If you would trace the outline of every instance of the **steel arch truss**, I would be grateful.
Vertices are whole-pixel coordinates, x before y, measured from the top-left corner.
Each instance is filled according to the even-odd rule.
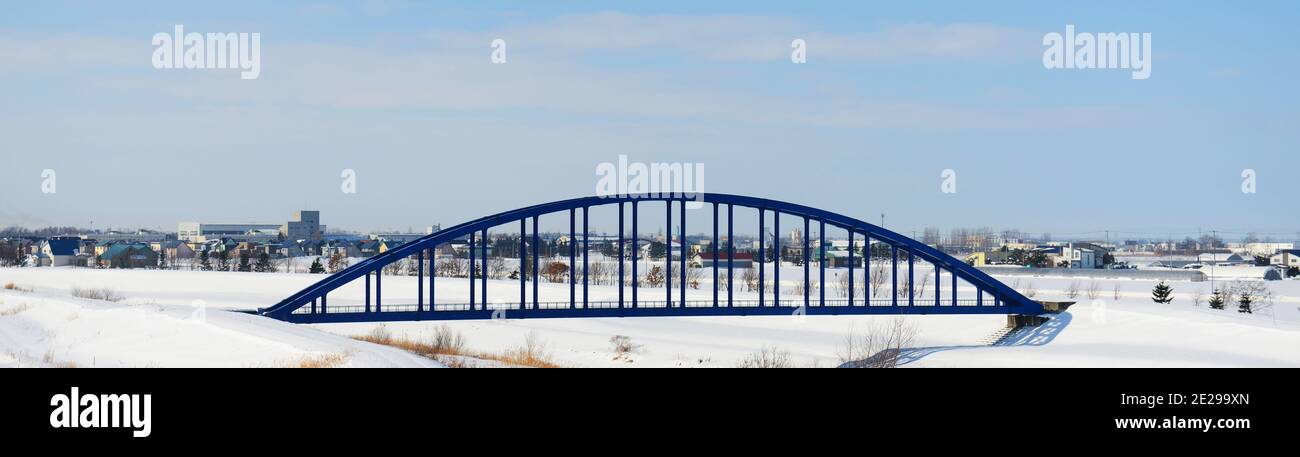
[[[260,315],[296,323],[365,322],[429,320],[666,316],[899,314],[1042,314],[1042,306],[979,270],[930,246],[864,221],[810,207],[773,200],[726,194],[702,194],[689,198],[681,196],[643,197],[586,197],[543,204],[500,213],[445,229],[362,261],[324,279],[269,308],[257,310]],[[580,284],[570,275],[570,301],[563,303],[541,303],[538,298],[538,219],[543,215],[568,213],[570,220],[569,266],[576,266],[576,232],[581,226],[583,266],[588,262],[589,209],[607,205],[618,205],[619,292],[617,301],[592,302],[588,296],[589,285],[585,271]],[[686,249],[674,260],[671,246],[674,208],[678,208],[679,223],[685,228],[686,203],[702,201],[713,214],[712,244],[714,289],[711,300],[687,301]],[[519,301],[489,303],[487,274],[475,277],[479,261],[486,272],[487,249],[474,250],[475,243],[488,243],[488,229],[518,222],[520,233]],[[777,285],[770,293],[766,288],[766,214],[774,214],[774,253],[780,257],[780,217],[803,219],[803,294],[794,300],[780,294],[780,268],[773,271]],[[638,283],[638,206],[664,204],[668,230],[665,265],[667,271],[662,293],[646,296]],[[756,300],[735,300],[732,291],[735,280],[734,208],[754,208],[760,215],[759,284],[763,284]],[[437,246],[459,239],[469,240],[470,303],[443,304],[435,301],[435,271],[424,272],[426,258],[432,260]],[[825,287],[820,287],[815,298],[810,290],[812,252],[818,253],[817,275],[825,285],[826,248],[809,246],[810,230],[815,224],[823,241],[827,226],[845,230],[850,239],[848,300],[826,298]],[[859,241],[868,257],[873,251],[871,241],[887,248],[892,282],[888,298],[855,297],[853,252]],[[417,304],[384,304],[382,300],[383,267],[410,257],[419,259]],[[935,267],[934,297],[923,300],[913,296],[910,282],[906,294],[898,292],[899,267],[907,268],[909,281],[919,259]],[[365,280],[365,306],[329,307],[329,293],[356,280]],[[958,299],[958,278],[975,288],[975,298]],[[631,284],[626,282],[624,246],[630,242]],[[727,220],[726,247],[722,247],[718,223]],[[632,208],[629,239],[625,230],[626,207]],[[864,287],[870,287],[871,261],[864,268]],[[727,278],[725,292],[715,285],[722,274]],[[952,297],[945,305],[941,292]],[[721,261],[722,248],[726,250],[726,262]],[[900,266],[900,253],[907,256]],[[532,287],[531,302],[526,292]]]

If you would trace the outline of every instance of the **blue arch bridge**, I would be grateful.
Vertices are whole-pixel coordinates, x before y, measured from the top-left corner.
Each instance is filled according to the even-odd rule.
[[[269,308],[259,309],[257,314],[294,323],[323,323],[433,320],[672,316],[963,314],[1042,314],[1043,306],[967,264],[925,244],[860,220],[811,207],[773,200],[726,194],[701,194],[689,199],[682,195],[587,197],[542,204],[496,214],[448,228],[368,258],[324,279]],[[801,246],[786,246],[802,253],[802,281],[793,296],[769,285],[765,250],[755,262],[760,292],[736,298],[735,208],[757,209],[759,217],[759,246],[767,248],[766,223],[773,222],[773,252],[781,253],[780,224],[782,216],[802,222],[803,235],[816,227],[824,244],[827,225],[844,231],[849,242],[847,298],[826,299],[826,287],[806,286],[826,283],[827,249],[809,247],[809,236],[802,236]],[[666,216],[667,240],[673,240],[674,212],[680,227],[685,227],[689,202],[701,202],[712,211],[712,242],[704,249],[714,261],[706,269],[713,279],[711,298],[687,300],[688,266],[684,248],[676,257],[669,242],[660,272],[667,272],[648,289],[639,275],[639,248],[646,244],[638,239],[638,215],[646,206]],[[589,271],[591,209],[606,206],[617,206],[618,246],[617,299],[591,300]],[[539,301],[540,216],[567,213],[569,224],[568,260],[568,301]],[[518,281],[518,298],[488,300],[488,230],[503,227],[513,236],[515,223],[518,228],[518,269],[508,281]],[[387,303],[383,301],[385,267],[407,259],[416,260],[415,303]],[[468,274],[458,278],[436,277],[432,266],[438,247],[454,241],[468,244]],[[469,288],[468,301],[444,302],[435,295],[436,281],[465,281]],[[364,281],[365,300],[358,304],[330,304],[330,293],[355,281]],[[931,297],[922,298],[912,283],[919,262],[935,274]],[[853,259],[857,245],[878,261],[874,272]],[[780,268],[771,269],[772,280],[781,285]],[[719,235],[719,224],[726,220],[725,238]]]

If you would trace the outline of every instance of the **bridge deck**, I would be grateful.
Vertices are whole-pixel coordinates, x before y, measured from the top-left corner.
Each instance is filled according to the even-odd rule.
[[[486,308],[481,304],[438,304],[432,312],[427,305],[409,304],[385,304],[380,311],[367,312],[364,305],[329,306],[326,313],[312,313],[310,307],[305,307],[288,316],[289,322],[306,323],[464,320],[558,318],[578,318],[735,316],[857,315],[940,314],[1008,314],[1008,306],[981,306],[974,300],[959,300],[956,306],[947,303],[937,306],[932,303],[894,306],[892,300],[873,300],[869,306],[859,301],[850,306],[847,300],[828,300],[824,306],[814,302],[811,306],[803,306],[803,300],[782,300],[779,306],[772,306],[770,301],[762,307],[757,300],[735,301],[730,307],[723,303],[715,307],[711,300],[675,302],[670,307],[664,302],[639,303],[634,309],[629,302],[620,307],[618,302],[589,302],[585,308],[581,302],[573,306],[568,302],[540,302],[537,307],[520,308],[517,303],[489,303]]]

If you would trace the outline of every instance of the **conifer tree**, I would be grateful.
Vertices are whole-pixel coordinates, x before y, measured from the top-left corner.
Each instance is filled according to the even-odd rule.
[[[1153,288],[1153,300],[1155,303],[1166,304],[1171,303],[1173,300],[1172,294],[1173,290],[1171,286],[1162,281]]]

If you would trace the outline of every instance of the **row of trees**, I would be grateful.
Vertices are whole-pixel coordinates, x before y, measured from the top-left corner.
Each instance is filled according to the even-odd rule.
[[[1223,310],[1230,306],[1235,306],[1240,313],[1248,313],[1252,314],[1271,307],[1273,303],[1273,294],[1264,281],[1235,280],[1223,288],[1216,288],[1206,302],[1211,309]],[[1164,304],[1171,304],[1175,299],[1173,287],[1163,281],[1153,287],[1152,298],[1155,303]],[[1192,296],[1193,306],[1200,306],[1201,301],[1205,299],[1199,289]]]
[[[247,251],[240,251],[236,258],[232,258],[229,251],[220,251],[210,255],[208,251],[201,251],[197,258],[197,268],[202,271],[229,271],[266,273],[277,272],[278,268],[272,263],[269,254],[262,252],[254,256]],[[168,268],[166,255],[160,254],[158,268],[163,269]]]

